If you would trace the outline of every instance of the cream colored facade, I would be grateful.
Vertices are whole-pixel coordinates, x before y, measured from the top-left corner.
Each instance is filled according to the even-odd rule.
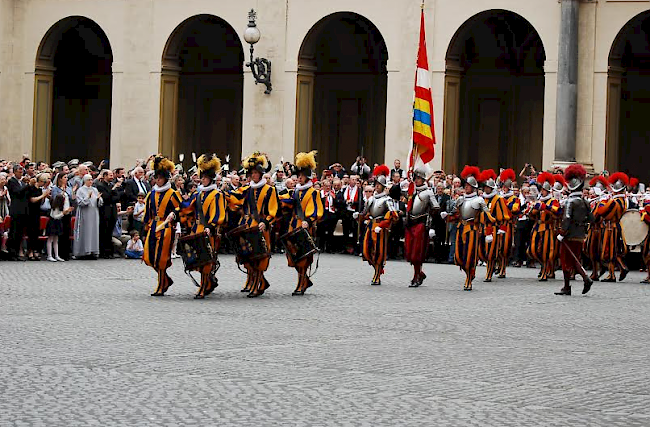
[[[321,19],[335,12],[348,11],[362,15],[380,31],[388,50],[385,160],[391,163],[393,158],[406,159],[411,129],[413,83],[419,28],[420,0],[241,0],[236,2],[221,0],[0,0],[0,157],[14,159],[33,150],[35,86],[35,62],[43,37],[56,22],[70,16],[83,16],[97,23],[109,39],[113,55],[113,75],[110,150],[111,163],[130,166],[135,158],[145,157],[159,149],[161,86],[161,57],[170,36],[181,22],[195,15],[210,14],[223,19],[241,35],[246,26],[248,9],[254,8],[258,14],[257,24],[263,37],[255,47],[255,54],[270,59],[273,64],[273,93],[265,96],[262,86],[256,86],[248,69],[244,67],[242,153],[261,148],[275,158],[293,156],[296,142],[296,84],[301,44],[312,27]],[[425,4],[426,27],[435,115],[435,131],[438,142],[433,167],[441,166],[445,148],[444,131],[446,54],[454,34],[471,17],[488,9],[503,9],[520,15],[534,27],[542,41],[546,55],[545,72],[542,166],[549,167],[554,163],[556,94],[560,24],[560,3],[555,0],[427,0]],[[577,159],[599,170],[605,168],[608,94],[608,63],[611,47],[617,35],[630,19],[650,8],[649,0],[597,0],[581,2],[580,6]],[[242,40],[244,54],[248,59],[248,47]]]

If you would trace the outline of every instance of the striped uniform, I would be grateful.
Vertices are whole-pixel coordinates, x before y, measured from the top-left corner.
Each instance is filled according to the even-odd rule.
[[[363,257],[374,269],[374,275],[371,283],[379,284],[381,276],[384,272],[384,268],[387,258],[387,246],[390,228],[399,218],[399,213],[388,208],[388,204],[391,203],[391,199],[386,195],[382,196],[384,197],[371,199],[366,206],[367,209],[370,204],[384,199],[387,208],[384,214],[373,218],[367,211],[362,219],[369,219],[363,241]],[[376,227],[382,228],[379,233],[374,232]]]
[[[256,188],[250,185],[244,186],[226,195],[230,210],[237,210],[241,209],[241,216],[238,226],[246,225],[248,228],[258,226],[260,222],[264,222],[266,226],[265,230],[262,234],[265,240],[269,255],[262,259],[250,262],[244,262],[243,264],[247,272],[247,279],[243,289],[256,296],[262,294],[270,286],[263,273],[268,269],[270,256],[270,232],[271,226],[278,213],[279,200],[276,188],[266,183]],[[252,198],[257,208],[257,212],[259,216],[259,222],[254,217],[249,194],[252,191]]]
[[[224,194],[214,186],[210,186],[208,190],[198,191],[189,199],[183,203],[183,211],[187,208],[191,210],[193,219],[189,234],[199,234],[204,233],[206,227],[199,221],[198,205],[197,200],[199,198],[205,221],[211,232],[209,239],[214,253],[218,252],[220,243],[219,229],[226,219],[226,202]],[[201,285],[196,296],[203,297],[209,295],[217,287],[217,281],[212,272],[215,264],[211,263],[200,268],[201,276]]]
[[[289,224],[289,233],[297,228],[301,228],[303,221],[299,215],[298,203],[300,203],[302,215],[309,225],[307,229],[313,240],[316,233],[316,223],[322,219],[324,212],[323,202],[320,196],[320,192],[311,187],[301,190],[296,189],[292,194],[286,193],[280,196],[280,200],[283,206],[291,210],[292,214]],[[305,292],[307,288],[312,286],[312,283],[308,276],[307,272],[313,262],[313,255],[308,256],[294,264],[287,252],[287,258],[289,267],[294,267],[298,273],[298,282],[295,292]]]
[[[505,230],[505,234],[501,234],[497,235],[498,242],[498,248],[497,252],[499,256],[499,278],[506,278],[506,269],[509,263],[513,248],[514,232],[518,217],[521,211],[521,203],[519,198],[510,192],[503,195],[509,215],[510,219],[506,221],[504,226]]]
[[[147,196],[145,202],[145,207],[144,222],[147,232],[144,244],[144,252],[143,259],[145,264],[153,268],[158,274],[158,284],[155,293],[162,296],[173,283],[171,278],[167,275],[166,271],[171,265],[171,259],[172,245],[175,233],[175,224],[172,222],[166,224],[160,231],[156,231],[157,227],[162,224],[170,213],[174,213],[177,219],[179,218],[181,203],[181,198],[179,193],[166,185],[162,191],[156,191],[156,186]]]
[[[628,250],[621,230],[620,221],[621,218],[628,208],[628,202],[624,194],[616,195],[606,201],[601,201],[596,208],[596,216],[602,220],[603,228],[601,252],[600,255],[603,266],[607,267],[609,271],[609,276],[606,280],[615,279],[615,269],[617,264],[621,272],[628,270],[623,260]]]
[[[530,213],[530,217],[535,220],[531,236],[531,242],[528,251],[528,256],[537,260],[541,265],[540,280],[545,281],[554,274],[557,246],[556,232],[554,226],[556,223],[556,219],[560,213],[560,203],[555,199],[550,197],[545,200],[539,199],[533,207]]]
[[[497,194],[492,197],[483,196],[488,206],[491,217],[496,221],[493,226],[490,221],[482,220],[484,225],[481,229],[481,233],[479,239],[479,244],[478,255],[479,259],[487,264],[486,281],[491,281],[498,260],[503,249],[503,233],[506,232],[507,223],[510,222],[511,217],[504,198]],[[484,238],[491,235],[493,239],[490,243]],[[483,211],[482,216],[487,215]],[[502,234],[497,233],[502,230]]]
[[[589,226],[587,237],[585,244],[585,254],[589,259],[592,266],[592,273],[589,277],[593,280],[598,280],[601,266],[601,253],[602,239],[604,228],[602,220],[596,213],[599,202],[592,203],[592,214],[594,215],[595,219]]]
[[[448,222],[458,222],[455,246],[454,261],[466,274],[466,278],[464,286],[464,290],[472,290],[472,282],[475,277],[476,268],[478,260],[479,242],[479,237],[482,229],[486,226],[496,222],[490,213],[475,209],[474,218],[463,219],[458,202],[454,207]],[[464,196],[460,201],[471,204],[473,199],[478,199],[479,196],[474,195],[473,197]]]

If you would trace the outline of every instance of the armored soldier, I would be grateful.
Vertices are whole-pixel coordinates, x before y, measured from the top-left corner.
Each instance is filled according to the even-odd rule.
[[[553,175],[546,171],[538,176],[537,182],[541,186],[539,198],[530,211],[530,216],[535,222],[532,233],[529,249],[529,257],[533,258],[540,262],[541,268],[539,275],[539,281],[547,281],[549,277],[554,277],[555,259],[555,255],[557,248],[557,243],[555,231],[556,219],[560,213],[560,207],[559,203],[552,195],[553,185],[555,181]]]
[[[510,219],[509,221],[504,221],[503,228],[505,232],[497,235],[499,252],[498,253],[499,258],[498,273],[498,278],[506,278],[506,270],[512,254],[513,246],[515,225],[518,221],[518,218],[521,211],[521,202],[518,196],[514,195],[512,189],[512,185],[516,178],[514,169],[504,169],[499,177],[501,183],[502,189],[501,197],[504,199]]]
[[[587,201],[583,198],[582,191],[587,170],[581,165],[575,164],[566,168],[564,177],[570,193],[564,205],[559,232],[557,238],[560,242],[560,258],[565,286],[555,295],[571,295],[571,288],[570,284],[571,276],[576,271],[583,277],[584,285],[582,293],[586,294],[590,289],[593,283],[592,279],[588,277],[579,264],[578,258],[582,252],[586,234],[587,227],[594,219],[591,209]]]
[[[461,177],[465,182],[465,195],[459,198],[450,215],[450,221],[458,222],[455,247],[454,262],[467,274],[463,290],[472,291],[472,282],[475,277],[476,267],[478,259],[479,236],[482,225],[495,223],[495,219],[491,215],[488,207],[484,199],[476,194],[479,186],[478,180],[481,174],[478,167],[466,166],[461,173]],[[443,212],[441,216],[446,219],[447,214]]]
[[[414,188],[413,193],[409,195],[406,210],[405,257],[408,262],[410,262],[414,269],[414,275],[409,287],[417,287],[421,285],[426,276],[422,271],[422,266],[427,256],[427,252],[429,244],[429,239],[435,235],[434,230],[430,228],[430,224],[431,216],[439,211],[440,207],[436,200],[434,192],[425,182],[426,172],[426,168],[417,168],[413,170],[413,182]]]
[[[483,182],[484,188],[483,197],[491,215],[495,221],[493,225],[490,221],[482,221],[483,225],[479,239],[479,259],[487,264],[487,268],[485,282],[491,282],[499,256],[503,250],[504,238],[507,232],[507,224],[511,221],[510,212],[506,206],[505,199],[498,194],[496,180],[497,176],[493,169],[486,169],[481,175],[479,181]]]
[[[604,176],[598,175],[591,179],[589,184],[597,197],[591,201],[590,208],[595,219],[590,223],[585,247],[586,256],[588,257],[592,265],[592,273],[590,277],[594,281],[598,281],[601,274],[601,255],[602,239],[604,228],[602,218],[596,215],[596,210],[601,201],[606,201],[609,197],[606,192],[610,184]]]
[[[611,175],[609,179],[610,187],[613,194],[612,198],[606,201],[601,201],[596,209],[596,217],[601,219],[603,226],[603,230],[601,252],[601,259],[603,266],[607,268],[609,272],[609,276],[601,281],[608,282],[616,282],[615,269],[618,265],[620,272],[619,281],[623,281],[629,272],[629,271],[623,260],[628,251],[621,229],[620,222],[621,218],[628,208],[628,201],[626,197],[626,189],[629,182],[628,176],[620,171]]]
[[[385,191],[389,172],[389,168],[385,165],[381,165],[376,167],[373,173],[375,180],[375,193],[368,202],[360,215],[356,213],[353,216],[367,222],[367,229],[363,241],[363,257],[374,269],[374,273],[371,285],[380,285],[385,263],[386,264],[388,235],[391,225],[400,218],[393,201]]]

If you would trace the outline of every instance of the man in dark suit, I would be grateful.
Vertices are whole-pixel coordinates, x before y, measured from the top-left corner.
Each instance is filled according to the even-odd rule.
[[[14,168],[14,176],[8,180],[7,186],[11,200],[9,208],[9,214],[11,218],[11,224],[9,233],[8,248],[12,259],[17,259],[22,251],[21,248],[22,241],[25,234],[25,228],[28,223],[28,197],[27,192],[29,187],[26,181],[28,177],[23,177],[24,170],[21,165],[16,164]]]
[[[401,168],[401,162],[399,159],[395,159],[394,163],[394,167],[391,171],[391,176],[392,178],[393,174],[398,173],[401,178],[406,178],[404,171]]]
[[[145,173],[141,166],[134,169],[134,175],[132,179],[127,180],[124,186],[124,198],[127,206],[133,206],[137,201],[137,196],[141,193],[147,194],[151,191],[151,186],[145,178]]]
[[[446,230],[446,223],[439,214],[432,217],[432,227],[435,231],[436,235],[434,239],[434,256],[437,262],[446,262],[448,258],[449,253],[447,249],[446,238],[447,233]],[[443,183],[439,183],[436,187],[435,194],[435,198],[440,208],[440,212],[445,212],[449,213],[450,203],[450,196],[444,193],[445,187]]]
[[[104,258],[112,258],[113,252],[112,236],[117,220],[117,204],[123,196],[122,179],[113,184],[113,172],[109,170],[103,170],[100,175],[100,178],[95,185],[98,190],[103,201],[103,205],[99,207],[99,216],[100,218],[99,231],[100,255]]]

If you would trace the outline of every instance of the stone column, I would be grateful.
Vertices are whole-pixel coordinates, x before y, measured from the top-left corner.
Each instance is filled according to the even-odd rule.
[[[555,143],[555,164],[561,164],[575,162],[576,156],[577,108],[578,53],[579,0],[561,0],[561,16],[558,63],[557,84],[556,138]]]

